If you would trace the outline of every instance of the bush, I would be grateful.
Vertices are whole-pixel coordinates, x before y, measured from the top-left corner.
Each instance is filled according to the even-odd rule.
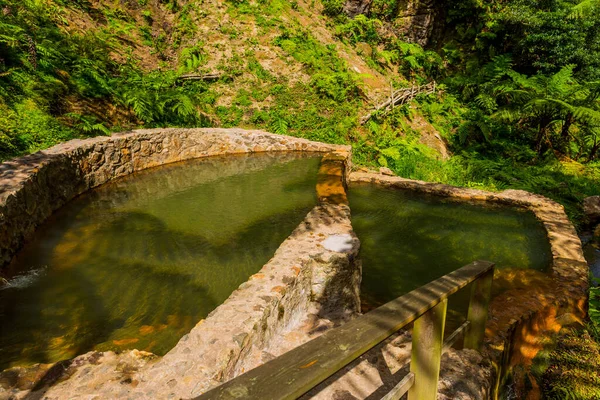
[[[344,0],[324,0],[322,1],[323,5],[323,13],[329,16],[336,16],[342,13],[345,2]]]

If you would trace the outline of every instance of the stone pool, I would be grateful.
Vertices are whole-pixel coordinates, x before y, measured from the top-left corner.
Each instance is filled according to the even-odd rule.
[[[315,188],[320,157],[305,153],[233,155],[199,159],[145,170],[114,181],[79,196],[51,216],[8,267],[9,283],[0,290],[0,370],[17,365],[55,362],[73,357],[91,350],[116,351],[133,348],[163,355],[200,320],[204,318],[272,257],[273,253],[317,203]]]
[[[576,233],[560,205],[542,197],[516,190],[494,193],[410,180],[362,171],[351,172],[351,148],[260,132],[237,129],[159,129],[128,132],[69,143],[0,164],[0,277],[9,279],[0,291],[0,369],[20,365],[0,372],[0,397],[58,399],[94,395],[104,398],[192,398],[357,316],[361,305],[364,312],[480,257],[498,263],[483,353],[449,348],[442,364],[440,395],[452,394],[453,381],[486,398],[510,371],[529,365],[550,333],[585,315],[587,268]],[[400,352],[410,358],[410,332],[400,332],[324,382],[315,398],[331,399],[340,390],[365,399],[390,382],[364,378],[392,376],[388,372],[402,367],[402,357],[395,357],[396,367],[386,364],[384,355]],[[55,364],[29,364],[65,360]]]
[[[349,193],[353,227],[361,242],[360,256],[363,264],[363,276],[361,288],[361,299],[365,311],[383,304],[422,286],[475,260],[488,260],[495,263],[497,269],[531,269],[546,272],[552,261],[551,249],[543,226],[532,212],[522,209],[455,201],[448,198],[403,190],[399,190],[366,183],[355,183],[350,186]]]

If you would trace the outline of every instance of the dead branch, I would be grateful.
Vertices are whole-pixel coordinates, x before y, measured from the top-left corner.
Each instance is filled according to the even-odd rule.
[[[395,107],[405,104],[413,100],[416,95],[421,94],[435,94],[437,85],[435,81],[425,85],[413,86],[409,88],[404,88],[393,91],[391,89],[391,94],[387,100],[376,106],[374,110],[360,119],[360,124],[363,125],[376,113],[383,110],[384,115],[385,114]]]
[[[207,81],[218,80],[222,75],[223,74],[216,72],[218,73],[211,73],[202,75],[192,74],[188,74],[182,75],[177,78],[177,80],[200,80]]]

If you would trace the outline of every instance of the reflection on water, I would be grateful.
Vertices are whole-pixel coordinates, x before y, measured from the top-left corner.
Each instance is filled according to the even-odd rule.
[[[53,215],[38,231],[33,241],[22,250],[10,266],[12,277],[0,294],[0,370],[10,366],[66,359],[93,349],[104,350],[140,349],[163,354],[197,323],[230,295],[232,291],[269,260],[277,248],[316,203],[315,189],[319,158],[300,154],[261,155],[217,157],[170,165],[141,172],[98,188],[74,200]]]
[[[349,195],[353,226],[361,242],[361,257],[363,264],[362,299],[367,310],[407,293],[475,260],[481,259],[495,262],[498,269],[533,269],[544,272],[551,260],[551,251],[543,228],[532,213],[505,207],[489,207],[455,202],[438,197],[385,188],[367,184],[356,184],[351,187]],[[462,308],[468,298],[468,289],[458,293],[459,299],[451,299],[451,316]]]

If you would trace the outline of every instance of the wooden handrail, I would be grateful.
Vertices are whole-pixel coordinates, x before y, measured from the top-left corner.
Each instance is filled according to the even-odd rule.
[[[409,390],[409,400],[436,399],[439,364],[444,345],[443,334],[448,297],[474,281],[467,322],[458,329],[465,331],[465,347],[479,349],[482,345],[493,276],[494,264],[486,261],[476,261],[459,269],[340,326],[328,331],[316,338],[199,396],[196,400],[239,399],[272,400],[296,399],[307,392],[375,346],[414,321],[411,373],[384,398],[397,400]],[[456,340],[456,335],[452,334],[449,339]]]

